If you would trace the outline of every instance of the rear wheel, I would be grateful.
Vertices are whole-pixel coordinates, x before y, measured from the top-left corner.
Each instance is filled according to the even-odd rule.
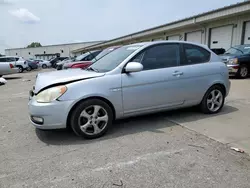
[[[42,66],[43,69],[46,69],[47,67],[46,63],[45,65],[44,63]]]
[[[22,66],[17,66],[19,74],[20,72],[21,74],[24,70]]]
[[[71,116],[70,119],[71,126],[74,132],[78,135],[88,139],[92,139],[100,137],[106,133],[108,129],[112,126],[113,118],[113,114],[112,110],[108,104],[101,100],[97,99],[90,99],[80,103],[73,111]]]
[[[239,70],[238,71],[237,75],[238,77],[243,79],[247,78],[248,74],[249,74],[249,70],[247,66],[245,65],[241,65]]]
[[[213,114],[217,113],[221,110],[224,105],[225,97],[225,93],[222,87],[218,85],[214,85],[216,86],[213,86],[208,90],[203,98],[203,99],[200,105],[202,112],[206,114]]]

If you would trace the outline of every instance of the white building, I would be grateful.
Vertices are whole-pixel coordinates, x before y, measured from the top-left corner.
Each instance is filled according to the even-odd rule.
[[[81,54],[82,53],[72,53],[74,50],[97,44],[104,41],[93,41],[89,42],[75,43],[67,44],[51,45],[33,48],[22,48],[6,49],[5,51],[5,55],[10,56],[18,56],[23,57],[28,59],[29,58],[43,59],[47,60],[58,55],[62,56],[63,57],[73,56]]]
[[[133,43],[146,41],[165,40],[182,40],[205,44],[211,48],[222,48],[227,49],[234,45],[245,44],[250,44],[250,1],[244,1],[244,2],[235,4],[211,11],[197,15],[173,22],[153,28],[142,31],[124,36],[108,41],[95,45],[72,51],[75,53],[83,52],[89,50],[102,49],[111,46],[129,44]]]

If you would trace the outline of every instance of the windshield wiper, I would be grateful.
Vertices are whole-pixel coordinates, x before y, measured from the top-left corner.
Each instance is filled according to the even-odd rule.
[[[89,71],[100,72],[98,70],[91,67],[86,68],[88,69],[84,69]]]

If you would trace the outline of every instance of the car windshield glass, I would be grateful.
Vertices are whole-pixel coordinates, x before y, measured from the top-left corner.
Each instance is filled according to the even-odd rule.
[[[104,50],[95,57],[94,60],[91,61],[95,62],[103,57],[116,49],[118,48],[109,48]]]
[[[95,62],[91,67],[92,68],[95,70],[97,70],[99,72],[107,72],[112,70],[115,68],[130,55],[142,46],[136,45],[138,46],[125,46],[121,47],[116,50],[113,51]]]
[[[225,54],[236,55],[249,54],[250,52],[250,45],[243,45],[239,46],[231,47],[231,48],[227,50]]]
[[[86,53],[85,53],[81,55],[76,57],[75,60],[76,61],[80,61],[91,53],[88,52]]]

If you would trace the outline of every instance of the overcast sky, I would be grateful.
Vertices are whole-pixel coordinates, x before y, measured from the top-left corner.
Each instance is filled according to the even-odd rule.
[[[190,16],[239,2],[241,0],[210,0],[208,1],[202,0],[117,0],[0,0],[0,53],[3,53],[6,48],[24,47],[34,41],[40,42],[42,45],[66,43],[97,40],[107,40],[131,33]]]

